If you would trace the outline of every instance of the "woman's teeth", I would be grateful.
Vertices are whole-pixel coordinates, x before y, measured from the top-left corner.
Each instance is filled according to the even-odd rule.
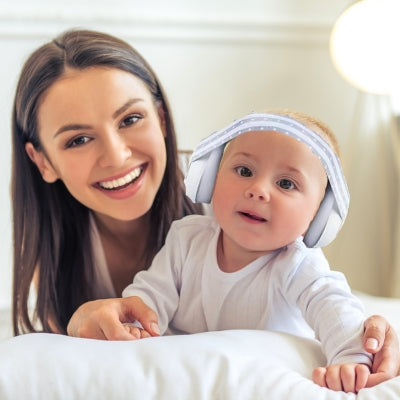
[[[140,176],[140,175],[142,171],[142,167],[139,167],[132,171],[128,174],[120,178],[108,181],[99,182],[99,186],[103,188],[103,189],[112,190],[120,188],[125,186],[131,183]]]

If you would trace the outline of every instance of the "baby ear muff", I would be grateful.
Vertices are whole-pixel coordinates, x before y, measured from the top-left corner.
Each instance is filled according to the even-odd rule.
[[[186,194],[193,202],[210,204],[220,163],[225,146],[230,140],[246,132],[253,131],[278,131],[295,138],[310,147],[313,152],[320,158],[328,177],[328,185],[323,199],[317,212],[304,236],[304,243],[309,247],[322,247],[328,245],[336,236],[341,228],[346,217],[349,205],[349,194],[345,178],[338,158],[330,146],[321,136],[297,121],[289,117],[280,115],[264,113],[252,113],[234,122],[225,128],[214,133],[200,143],[193,153],[185,180]]]
[[[324,247],[334,240],[342,226],[343,222],[338,210],[333,192],[329,183],[328,185],[324,197],[315,216],[311,222],[308,229],[305,234],[303,240],[307,247]]]
[[[200,158],[190,162],[185,181],[187,195],[194,203],[210,203],[212,196],[218,171],[225,145],[221,145],[211,151]]]

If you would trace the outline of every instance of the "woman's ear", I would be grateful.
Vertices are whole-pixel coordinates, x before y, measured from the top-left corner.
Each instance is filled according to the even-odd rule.
[[[32,143],[27,142],[25,146],[25,151],[26,149],[27,154],[32,161],[37,167],[42,176],[43,180],[49,183],[53,183],[59,178],[56,172],[49,161],[44,154],[44,153],[35,149]]]

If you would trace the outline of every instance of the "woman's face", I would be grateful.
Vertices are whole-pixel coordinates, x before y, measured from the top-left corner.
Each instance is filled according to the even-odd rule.
[[[101,67],[93,67],[83,70],[68,69],[66,74],[48,89],[41,102],[38,111],[38,129],[43,151],[37,152],[29,142],[26,146],[27,153],[38,167],[44,180],[50,183],[60,179],[75,198],[93,211],[120,220],[133,220],[145,214],[151,207],[162,180],[166,166],[165,128],[163,115],[154,104],[151,94],[142,81],[134,75],[118,69]]]

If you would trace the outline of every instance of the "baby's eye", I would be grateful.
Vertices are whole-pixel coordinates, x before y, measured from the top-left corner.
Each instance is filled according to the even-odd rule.
[[[240,167],[236,167],[235,169],[238,174],[243,177],[251,177],[253,175],[251,170],[247,167],[243,166],[238,166]]]
[[[295,189],[296,186],[295,185],[291,180],[287,179],[282,179],[277,182],[279,187],[283,189],[288,190]]]
[[[132,125],[136,123],[141,117],[137,115],[129,115],[129,116],[123,119],[121,123],[121,127],[127,127]]]
[[[80,136],[76,137],[68,142],[66,147],[68,148],[81,146],[87,143],[92,139],[86,136]]]

